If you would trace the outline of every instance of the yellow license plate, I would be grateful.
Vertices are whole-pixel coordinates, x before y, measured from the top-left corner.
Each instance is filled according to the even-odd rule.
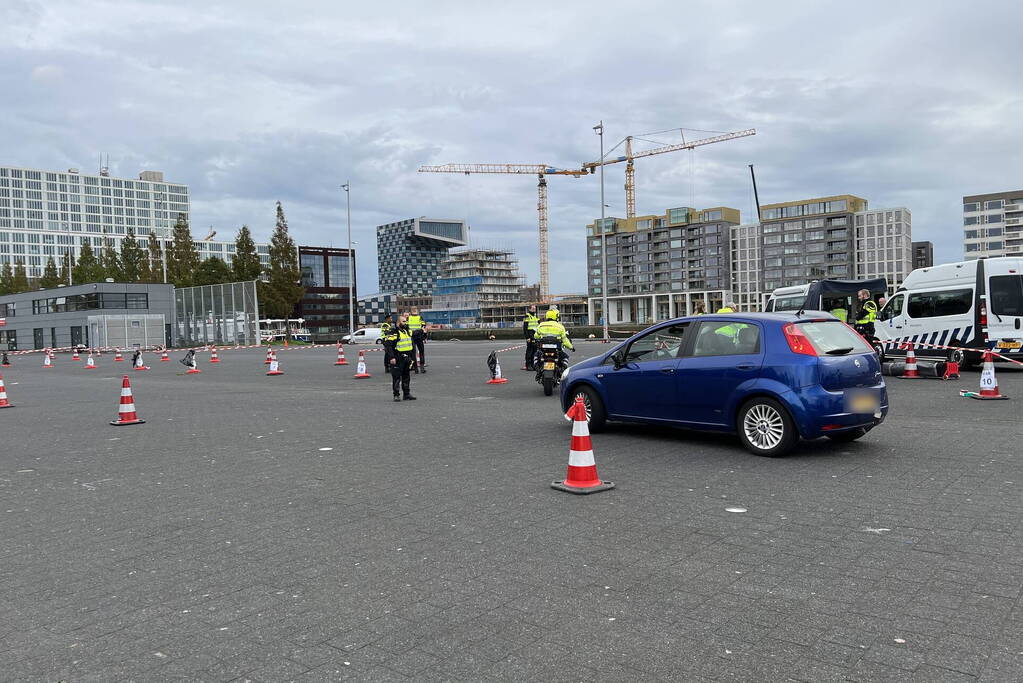
[[[545,362],[544,365],[543,369],[546,370],[554,370],[556,364],[553,362]]]
[[[997,348],[1004,349],[1018,349],[1023,347],[1023,343],[1014,341],[999,341],[996,346]]]

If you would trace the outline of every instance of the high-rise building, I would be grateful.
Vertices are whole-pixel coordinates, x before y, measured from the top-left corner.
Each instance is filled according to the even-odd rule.
[[[0,165],[0,264],[23,262],[29,277],[40,277],[48,257],[52,256],[59,266],[63,255],[68,253],[77,259],[82,246],[87,243],[96,251],[104,248],[104,240],[110,240],[114,249],[120,250],[121,242],[130,227],[143,247],[148,246],[148,233],[153,232],[165,250],[178,215],[191,219],[188,185],[166,181],[160,171],[142,171],[137,179],[111,177],[104,168],[98,175],[83,174],[76,169],[49,171]],[[200,257],[204,259],[216,255],[231,263],[234,252],[234,242],[198,239],[197,231],[193,231]],[[256,246],[264,263],[268,263],[268,245],[262,244]]]
[[[295,315],[304,319],[306,327],[312,335],[329,336],[339,335],[349,331],[349,301],[350,291],[353,304],[357,304],[355,279],[352,269],[356,251],[341,248],[298,246],[302,285],[305,289],[303,296],[295,308]]]
[[[464,221],[421,218],[408,219],[378,226],[376,230],[378,263],[378,289],[382,292],[391,292],[404,295],[430,295],[442,261],[447,255],[450,248],[467,245],[468,240],[468,226]]]
[[[913,260],[912,269],[925,268],[933,266],[933,243],[929,241],[916,241],[912,242]]]
[[[518,301],[525,280],[518,270],[518,263],[512,252],[499,250],[474,248],[451,253],[440,265],[440,273],[435,282],[431,307],[422,313],[427,322],[459,326],[481,323],[481,308]]]
[[[966,260],[1009,255],[1017,255],[1023,253],[1023,190],[1010,191],[967,196],[963,196],[964,254]]]
[[[913,269],[913,249],[911,225],[911,213],[905,206],[896,208],[872,209],[859,212],[855,215],[856,242],[854,255],[855,271],[855,279],[886,278],[890,290],[894,291]]]
[[[729,296],[731,287],[730,272],[730,229],[739,223],[739,210],[726,207],[716,207],[699,210],[687,207],[667,209],[664,214],[621,218],[609,217],[587,225],[587,262],[590,321],[594,325],[604,316],[601,310],[603,290],[601,255],[601,240],[606,239],[608,318],[610,324],[624,322],[645,323],[691,313],[698,302],[707,310],[716,310]]]

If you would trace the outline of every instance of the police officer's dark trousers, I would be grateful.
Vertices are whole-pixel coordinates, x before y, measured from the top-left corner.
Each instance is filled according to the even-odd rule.
[[[417,372],[425,367],[425,332],[420,329],[412,332],[412,339],[414,347],[413,351],[414,355],[413,358],[418,357],[418,365]]]
[[[537,347],[535,339],[531,336],[526,338],[525,363],[526,369],[533,369],[534,360],[537,352]]]
[[[400,387],[402,396],[406,397],[410,395],[410,371],[414,361],[412,353],[395,352],[394,356],[395,364],[391,366],[390,370],[392,377],[392,388],[393,396],[398,397]]]

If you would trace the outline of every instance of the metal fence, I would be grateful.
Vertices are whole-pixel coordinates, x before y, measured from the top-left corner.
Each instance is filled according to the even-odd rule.
[[[247,281],[224,284],[199,286],[175,289],[175,318],[172,333],[175,346],[188,346],[200,344],[253,345],[259,343],[257,281]]]
[[[91,346],[103,348],[115,348],[128,349],[137,347],[144,348],[160,347],[165,345],[166,320],[164,314],[149,314],[141,312],[137,314],[122,314],[90,315],[87,319],[90,334],[89,339]]]

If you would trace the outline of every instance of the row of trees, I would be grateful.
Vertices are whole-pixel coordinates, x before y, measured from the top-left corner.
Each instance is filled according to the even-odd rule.
[[[13,268],[6,263],[0,271],[0,295],[17,293],[40,288],[51,288],[63,284],[82,284],[103,281],[110,277],[116,282],[139,283],[158,283],[167,282],[179,287],[255,280],[263,275],[263,267],[249,228],[243,225],[236,235],[234,256],[230,265],[222,258],[214,256],[201,260],[189,226],[183,215],[179,215],[173,229],[171,242],[164,254],[159,240],[153,232],[149,232],[146,248],[141,245],[130,228],[117,251],[111,238],[105,238],[103,247],[96,252],[89,243],[82,245],[77,259],[66,253],[58,266],[52,255],[47,259],[41,278],[29,280],[23,261],[17,259]],[[304,291],[300,282],[301,275],[294,241],[290,236],[282,205],[277,201],[275,226],[270,247],[267,281],[259,284],[262,315],[288,319]]]

